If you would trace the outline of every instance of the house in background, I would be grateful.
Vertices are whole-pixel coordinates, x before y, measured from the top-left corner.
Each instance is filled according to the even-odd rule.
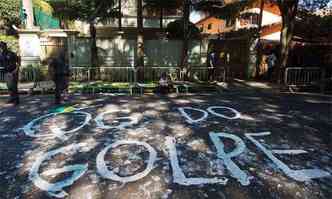
[[[228,67],[231,76],[235,76],[245,78],[252,78],[257,76],[257,74],[263,75],[267,70],[266,64],[260,68],[258,74],[255,66],[256,62],[256,58],[253,57],[257,44],[257,39],[255,40],[257,32],[257,28],[259,27],[260,3],[257,3],[250,7],[245,8],[235,19],[209,16],[211,17],[203,19],[196,24],[197,27],[201,28],[203,33],[210,39],[210,46],[214,48],[220,55],[219,64],[225,67]],[[262,26],[260,34],[260,47],[266,47],[273,46],[274,49],[279,44],[282,21],[281,13],[277,4],[267,1],[264,5],[262,20]],[[213,10],[210,14],[217,14],[223,12],[223,8],[227,6],[227,3],[223,6],[219,6],[220,10]],[[210,27],[218,27],[213,29],[207,29]]]
[[[100,74],[112,81],[127,81],[129,77],[137,76],[132,74],[139,68],[139,73],[144,73],[144,78],[158,80],[160,73],[167,72],[172,69],[179,70],[184,47],[184,41],[180,38],[167,38],[167,25],[176,21],[180,23],[183,15],[183,0],[176,0],[175,6],[161,10],[160,8],[150,6],[143,0],[116,0],[115,8],[120,10],[121,15],[116,17],[107,19],[96,24],[97,65],[103,69]],[[21,33],[25,35],[24,39],[21,43],[28,47],[23,48],[25,65],[38,65],[43,60],[47,60],[52,53],[59,50],[64,49],[68,52],[69,59],[69,63],[72,67],[81,68],[80,71],[86,70],[86,68],[91,66],[92,49],[91,45],[90,26],[85,22],[77,20],[69,23],[61,21],[61,28],[49,30],[50,29],[44,29],[38,24],[31,25],[29,30],[22,29]],[[192,61],[199,65],[206,61],[207,42],[203,44],[199,38],[189,41],[189,50],[187,59]],[[48,0],[51,2],[56,2],[58,7],[65,6],[67,1]],[[139,1],[143,3],[142,10],[139,11]],[[141,64],[141,59],[137,58],[144,56],[144,64]],[[139,21],[143,21],[143,28],[139,27]],[[31,45],[35,50],[31,53]],[[142,18],[140,18],[139,12],[142,12]],[[28,61],[34,57],[33,61]],[[32,15],[37,13],[30,12]],[[30,39],[33,35],[33,41]],[[66,28],[70,28],[69,32]]]
[[[206,34],[213,35],[220,34],[225,31],[225,24],[226,26],[225,20],[219,19],[215,17],[211,16],[204,18],[199,21],[196,24],[195,22],[196,27],[200,29],[201,34]]]
[[[261,39],[268,41],[280,41],[280,37],[282,20],[281,13],[277,4],[276,3],[266,2],[264,5],[264,7],[262,19],[262,24]],[[259,24],[259,18],[260,10],[259,6],[255,6],[255,7],[247,9],[241,12],[239,17],[235,20],[235,23],[233,29],[235,31],[243,29],[258,28]]]
[[[195,24],[201,31],[201,33],[210,36],[214,35],[214,36],[218,35],[221,36],[225,33],[243,30],[244,29],[258,28],[260,9],[259,4],[250,8],[248,8],[241,12],[239,16],[235,20],[223,19],[213,16],[206,17],[202,19]],[[279,41],[280,39],[281,24],[282,22],[281,14],[277,4],[269,2],[264,4],[263,16],[262,21],[262,28],[261,39],[275,41]]]
[[[137,44],[138,34],[142,35],[144,39],[144,68],[146,74],[158,67],[159,71],[156,76],[167,67],[178,67],[181,61],[183,41],[175,39],[167,39],[167,27],[170,23],[181,20],[183,15],[183,1],[177,0],[176,7],[161,10],[158,8],[148,6],[144,0],[142,1],[143,5],[142,16],[143,25],[142,32],[139,32],[138,21],[138,8],[137,4],[138,0],[115,0],[120,8],[121,15],[117,17],[108,19],[96,24],[96,29],[99,65],[102,67],[119,67],[114,70],[126,70],[125,68],[137,66],[137,54],[138,48]],[[89,41],[89,24],[79,21],[75,22],[76,29],[80,31],[80,37],[75,41],[76,45],[74,49],[75,59],[73,62],[75,66],[88,66],[90,54]]]
[[[257,5],[252,8],[249,8],[241,12],[239,17],[236,20],[234,28],[236,30],[244,28],[253,28],[258,27],[259,19],[260,9],[259,5]],[[281,13],[277,4],[276,3],[266,2],[264,5],[263,15],[262,22],[262,27],[267,26],[278,23],[281,23],[282,21]]]

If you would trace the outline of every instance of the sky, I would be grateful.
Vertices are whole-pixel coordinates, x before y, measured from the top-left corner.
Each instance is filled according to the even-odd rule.
[[[205,15],[205,14],[201,12],[196,11],[192,11],[194,12],[191,12],[190,16],[190,20],[192,23],[196,23],[197,22],[206,16]]]

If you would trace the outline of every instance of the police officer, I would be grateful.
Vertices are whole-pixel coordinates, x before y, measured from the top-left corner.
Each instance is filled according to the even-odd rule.
[[[4,69],[5,73],[5,77],[8,89],[10,96],[8,103],[13,103],[14,105],[18,105],[19,103],[18,85],[19,67],[19,63],[18,65],[19,60],[18,56],[7,48],[7,44],[4,42],[0,42],[0,66]]]
[[[69,65],[67,63],[66,59],[66,55],[64,51],[61,51],[58,55],[58,56],[52,59],[49,66],[50,66],[50,70],[52,71],[53,80],[55,84],[55,104],[61,104],[63,99],[67,99],[67,92],[69,83],[70,73]]]
[[[210,81],[214,81],[215,79],[216,68],[217,62],[217,57],[216,50],[212,49],[208,57],[208,80]]]

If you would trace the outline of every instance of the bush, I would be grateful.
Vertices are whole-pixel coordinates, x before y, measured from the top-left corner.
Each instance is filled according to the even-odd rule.
[[[48,80],[48,71],[46,66],[38,65],[29,65],[29,66],[22,68],[21,67],[20,76],[20,80],[23,82],[42,81]]]
[[[18,53],[19,47],[18,42],[18,38],[17,38],[14,36],[0,35],[0,41],[6,42],[7,44],[9,49],[16,53]]]

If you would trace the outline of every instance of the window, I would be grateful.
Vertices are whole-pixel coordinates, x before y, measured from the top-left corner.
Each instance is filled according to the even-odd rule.
[[[212,29],[212,24],[208,24],[208,29],[207,27],[208,30]]]
[[[253,15],[252,18],[252,24],[254,24],[258,25],[259,23],[259,15],[255,14],[257,15]]]
[[[226,21],[226,27],[230,27],[234,25],[235,21],[230,19],[229,19],[227,20]]]
[[[225,24],[223,23],[220,24],[220,28],[221,30],[225,29]]]

